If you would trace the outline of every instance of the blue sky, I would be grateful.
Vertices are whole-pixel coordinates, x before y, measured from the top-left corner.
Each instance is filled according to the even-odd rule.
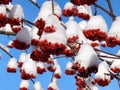
[[[9,73],[6,72],[6,68],[9,58],[10,60],[9,56],[6,55],[6,53],[4,53],[1,49],[0,52],[2,55],[2,59],[0,59],[0,90],[19,90],[19,85],[21,80],[20,77],[19,68],[17,72],[18,73],[13,74]],[[27,19],[31,21],[35,21],[34,20],[37,15],[39,11],[39,9],[34,6],[34,5],[29,2],[29,0],[13,0],[13,4],[21,4],[24,9],[25,17],[25,19]],[[73,76],[68,76],[64,74],[64,72],[63,71],[62,77],[59,81],[60,90],[76,90],[75,81]],[[53,75],[49,72],[46,73],[42,75],[38,75],[36,79],[33,80],[38,81],[40,81],[44,89],[45,90],[47,90],[47,86],[49,83],[52,76]],[[113,80],[112,83],[111,82],[109,86],[102,88],[104,87],[99,87],[99,90],[120,90],[120,87],[119,89],[118,84],[116,80]],[[119,16],[120,14],[120,9],[117,8],[120,8],[120,4],[119,6],[120,0],[111,0],[112,2],[112,4],[114,8],[113,7],[116,16]],[[8,42],[8,41],[12,39],[14,37],[9,37],[4,35],[0,35],[0,43],[4,44],[5,46]],[[98,13],[103,15],[104,19],[105,18],[109,28],[112,23],[112,21],[110,17],[100,10],[99,9]],[[66,63],[71,59],[61,58],[63,59],[58,59],[58,61],[64,71]],[[102,49],[112,53],[116,53],[118,49],[120,49],[119,45],[118,47],[114,48],[108,48],[106,49],[104,48]],[[20,51],[13,49],[12,48],[11,53],[12,55],[18,59],[19,57],[19,55],[21,51]],[[54,1],[58,2],[61,7],[63,7],[65,3],[66,2],[70,0],[56,0]],[[107,0],[98,0],[98,3],[103,6],[107,8],[107,4],[104,2]],[[40,5],[46,0],[38,0],[38,2]],[[31,83],[30,86],[31,89],[29,90],[32,90],[33,84],[30,82]]]

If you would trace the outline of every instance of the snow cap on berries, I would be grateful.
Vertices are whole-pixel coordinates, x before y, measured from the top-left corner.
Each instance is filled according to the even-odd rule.
[[[67,27],[66,31],[66,35],[69,43],[70,42],[74,42],[79,38],[78,35],[80,29],[78,23],[77,25],[77,21],[76,23],[75,21],[70,19],[67,23],[66,21],[66,29]],[[76,37],[75,39],[73,38]]]
[[[23,9],[21,5],[17,4],[16,5],[15,4],[10,12],[9,17],[10,18],[16,18],[20,20],[22,20],[24,17]]]
[[[53,11],[52,10],[52,1],[45,1],[42,5],[39,13],[37,19],[42,18],[44,20],[46,20],[49,15],[51,15]],[[60,17],[62,13],[61,14],[61,9],[59,5],[55,2],[53,2],[54,6],[54,14],[58,16],[59,17]]]
[[[100,31],[108,33],[106,32],[108,32],[108,28],[106,22],[102,16],[100,15],[96,15],[98,16],[92,16],[88,22],[87,26],[87,30],[90,29],[100,29]]]
[[[43,89],[40,82],[38,81],[36,82],[35,83],[33,89],[34,90],[43,90]]]
[[[1,4],[0,7],[0,14],[6,15],[7,14],[6,7],[5,5]]]
[[[24,79],[29,80],[27,79],[35,78],[37,74],[37,66],[35,62],[34,60],[33,62],[32,58],[31,60],[29,56],[27,59],[23,64],[21,70],[21,78]]]
[[[78,64],[77,63],[79,64],[78,72],[83,73],[83,74],[85,77],[84,73],[86,73],[86,78],[87,76],[88,75],[92,72],[96,72],[97,70],[97,68],[98,64],[99,64],[97,55],[93,48],[89,45],[85,44],[84,44],[82,45],[81,46],[81,47],[78,52],[77,57],[76,55],[74,64]]]
[[[23,29],[19,31],[16,35],[16,40],[18,40],[18,41],[26,43],[28,46],[31,42],[32,36],[31,32],[31,28],[27,26],[25,26],[22,28]]]
[[[58,83],[56,78],[53,78],[52,81],[48,86],[48,90],[59,90]]]
[[[98,67],[98,72],[96,73],[94,78],[96,83],[101,86],[106,86],[110,83],[111,79],[111,74],[110,76],[109,68],[108,64],[104,61],[100,63]]]
[[[108,33],[108,36],[112,36],[115,37],[120,40],[120,25],[119,27],[120,23],[120,17],[117,17],[115,21],[113,21],[112,25]]]
[[[17,65],[17,60],[15,58],[11,58],[8,63],[7,68],[8,73],[9,72],[14,72],[12,73],[16,72],[17,67],[18,63]]]
[[[79,26],[81,30],[85,30],[87,26],[87,21],[83,20],[79,22]]]
[[[27,80],[22,80],[20,84],[20,90],[29,90],[29,81]]]

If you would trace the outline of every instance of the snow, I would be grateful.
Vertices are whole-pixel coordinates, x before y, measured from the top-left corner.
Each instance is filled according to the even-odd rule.
[[[14,58],[11,58],[8,63],[7,67],[14,68],[16,69],[18,65],[17,62],[18,61]]]
[[[81,6],[77,6],[78,13],[82,13],[89,14],[89,13],[86,6],[88,5],[79,5]]]
[[[7,14],[6,7],[5,5],[1,4],[0,7],[0,14],[6,15]]]
[[[74,4],[70,3],[72,2],[67,2],[64,7],[65,11],[66,9],[70,9],[74,8]]]
[[[32,58],[31,60],[29,56],[26,61],[25,59],[25,62],[23,64],[21,69],[24,70],[25,70],[25,72],[36,76],[37,74],[37,66],[35,62],[34,60],[33,62]]]
[[[66,65],[66,69],[69,70],[71,70],[71,68],[73,64],[72,62],[68,62]]]
[[[120,57],[120,50],[118,50],[116,54],[117,55],[119,55]]]
[[[78,36],[78,33],[80,29],[78,24],[76,24],[78,23],[73,20],[68,20],[70,21],[66,22],[66,24],[65,24],[67,29],[66,30],[66,34],[67,38],[69,38],[73,36]]]
[[[37,67],[43,68],[47,68],[46,67],[45,63],[41,62],[38,62],[37,65]]]
[[[98,90],[98,89],[97,85],[92,83],[93,82],[95,82],[93,78],[89,77],[85,79],[85,83],[92,89],[90,90]]]
[[[22,80],[20,84],[20,88],[26,87],[25,88],[29,89],[29,81],[27,80]]]
[[[61,76],[62,73],[60,65],[58,65],[57,64],[56,69],[54,73],[55,74],[59,74]]]
[[[21,20],[25,17],[24,16],[22,5],[21,7],[19,4],[15,4],[17,5],[14,5],[9,14],[9,18],[19,18],[17,19]]]
[[[92,11],[90,6],[86,5],[79,5],[81,6],[77,6],[78,13],[82,13],[87,14],[90,16],[92,16]]]
[[[43,18],[41,19],[46,20],[48,16],[52,14],[52,1],[45,1],[42,5],[39,13],[37,18],[35,19]],[[54,3],[54,14],[58,15],[60,17],[62,15],[60,6],[55,2]]]
[[[112,78],[110,77],[109,73],[110,75],[109,68],[108,64],[104,61],[100,63],[98,67],[98,71],[95,75],[95,78],[98,79],[106,79],[110,80]],[[105,78],[105,73],[106,74],[109,74],[107,75],[106,76]]]
[[[120,23],[120,19],[119,18],[115,18],[117,19],[114,21],[113,22],[110,29],[108,33],[108,36],[113,36],[117,38],[118,39],[120,39],[120,25],[119,27]]]
[[[26,60],[27,54],[25,53],[21,53],[20,57],[19,58],[19,62],[24,62]]]
[[[88,22],[87,27],[87,29],[85,30],[92,29],[100,29],[100,31],[107,33],[108,32],[108,28],[106,22],[102,16],[100,15],[95,15],[97,16],[92,16]]]
[[[14,6],[10,3],[6,5],[6,8],[10,11],[11,11],[13,7]]]
[[[110,68],[117,69],[115,68],[120,69],[120,59],[116,60],[118,59],[114,60],[110,67]]]
[[[48,86],[49,87],[51,87],[55,90],[59,90],[58,83],[56,78],[53,78],[52,81]]]
[[[88,40],[87,39],[83,33],[82,30],[79,30],[79,34],[78,35],[80,36],[78,42],[78,43],[87,44],[88,44]]]
[[[99,64],[97,55],[93,48],[89,45],[85,44],[81,45],[81,47],[78,52],[77,56],[75,58],[75,62],[81,63],[80,64],[82,68],[82,66],[86,68],[84,69],[87,69],[87,67],[94,66],[98,66],[98,64]]]
[[[38,28],[33,26],[32,29],[32,39],[39,39],[39,35],[37,35],[38,31]]]
[[[85,30],[87,26],[87,21],[83,20],[79,22],[79,26],[81,30]]]
[[[35,83],[33,89],[34,90],[43,90],[43,89],[40,82],[38,81],[36,82]]]
[[[11,28],[10,24],[6,24],[5,26],[0,28],[0,31],[4,31],[14,33]]]
[[[22,28],[23,29],[19,31],[16,35],[16,40],[18,40],[18,41],[26,43],[28,46],[31,42],[32,36],[31,28],[27,26],[25,26]]]
[[[47,26],[52,24],[53,25],[54,25],[56,31],[52,33],[48,33],[44,32],[43,33],[41,36],[40,40],[46,40],[46,38],[49,42],[56,43],[60,43],[61,45],[61,43],[66,45],[67,41],[65,33],[65,29],[64,28],[60,23],[60,22],[56,16],[52,15],[50,15],[47,20],[46,23]],[[48,22],[47,23],[47,21],[48,21]]]

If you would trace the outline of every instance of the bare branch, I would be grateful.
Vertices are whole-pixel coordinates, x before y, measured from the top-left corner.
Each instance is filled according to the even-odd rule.
[[[39,9],[42,8],[37,4],[39,3],[36,3],[31,0],[28,0]]]
[[[0,49],[2,49],[6,54],[12,58],[14,57],[6,50],[2,47],[0,45]]]
[[[113,9],[111,3],[111,1],[110,0],[106,0],[106,1],[108,4],[108,6],[112,15],[114,15]],[[116,18],[111,18],[114,20]]]
[[[94,48],[95,51],[101,52],[109,55],[114,56],[118,58],[120,58],[120,56],[118,55],[112,54],[101,50]]]
[[[54,14],[54,0],[52,0],[52,14]]]
[[[97,15],[97,8],[95,4],[94,7],[94,15]]]
[[[105,12],[106,13],[111,16],[111,18],[115,19],[116,16],[112,13],[107,10],[101,6],[95,3],[92,4],[94,5]]]
[[[30,79],[33,84],[36,82],[32,79]]]
[[[120,59],[119,57],[107,56],[102,55],[98,55],[98,57],[101,57],[114,59]]]
[[[13,32],[0,30],[0,34],[9,35],[14,36],[17,35]]]
[[[29,21],[30,20],[22,19],[22,21],[32,25],[35,26],[35,24]]]

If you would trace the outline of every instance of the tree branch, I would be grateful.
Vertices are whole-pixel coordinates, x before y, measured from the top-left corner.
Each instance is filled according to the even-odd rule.
[[[112,54],[101,50],[94,48],[95,51],[101,52],[112,56],[116,57],[120,59],[120,56],[118,55]]]
[[[29,21],[30,20],[22,19],[22,21],[32,25],[35,26],[35,24]]]
[[[9,57],[13,58],[13,56],[6,50],[0,45],[0,49],[2,49]]]
[[[114,19],[116,16],[112,13],[107,10],[101,6],[95,3],[92,4],[94,5],[100,9],[102,10],[109,15]]]
[[[111,1],[110,0],[106,0],[106,1],[108,4],[108,6],[110,10],[111,14],[115,15],[114,14],[113,9],[111,3]],[[111,18],[114,20],[116,18]]]
[[[13,32],[0,30],[0,34],[2,34],[14,36],[17,35]]]
[[[52,14],[54,14],[54,0],[52,0]]]
[[[39,3],[36,3],[31,0],[28,0],[39,9],[42,8],[37,4]]]

